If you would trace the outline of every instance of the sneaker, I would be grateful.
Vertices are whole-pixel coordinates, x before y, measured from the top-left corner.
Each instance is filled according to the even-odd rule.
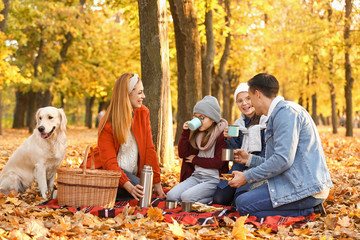
[[[317,205],[312,209],[314,209],[314,213],[317,214],[321,214],[321,216],[326,216],[327,214],[325,209],[323,205],[323,203],[322,203],[318,205]]]

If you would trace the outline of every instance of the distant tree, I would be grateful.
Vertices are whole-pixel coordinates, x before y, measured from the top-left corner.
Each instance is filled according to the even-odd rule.
[[[353,123],[352,118],[353,114],[352,97],[352,90],[354,82],[354,80],[352,76],[352,68],[350,60],[350,51],[351,45],[350,38],[351,20],[352,4],[352,0],[345,0],[345,19],[344,36],[345,52],[344,50],[345,56],[345,84],[344,91],[345,89],[346,111],[346,136],[353,136]]]
[[[230,0],[224,0],[224,8],[226,13],[225,18],[226,26],[228,30],[226,33],[226,35],[224,47],[221,59],[220,58],[220,63],[219,68],[213,83],[211,93],[212,91],[212,95],[218,99],[220,99],[221,95],[221,87],[223,84],[227,85],[225,81],[226,75],[226,70],[227,62],[229,58],[230,54],[231,42],[231,33],[230,31],[231,21]]]
[[[3,15],[3,19],[4,20],[0,21],[0,31],[4,33],[6,29],[6,24],[7,18],[9,11],[11,3],[11,0],[3,0],[4,7],[1,11],[0,14]],[[2,117],[3,113],[2,108],[2,88],[0,84],[0,135],[2,135]],[[3,60],[1,59],[0,59],[1,62]]]
[[[334,71],[334,52],[332,48],[330,48],[329,53],[329,63],[328,67],[329,73],[329,78],[328,83],[330,95],[331,107],[331,115],[332,131],[335,135],[338,131],[337,128],[338,123],[337,114],[336,99],[336,95],[334,81],[333,79],[335,74]],[[327,20],[331,25],[332,19],[333,11],[330,3],[328,3],[327,6]]]
[[[95,101],[95,96],[91,97],[86,97],[85,102],[86,109],[85,116],[85,126],[89,128],[90,130],[92,127],[93,114],[92,107]]]
[[[2,22],[1,20],[0,23],[0,30],[3,32],[5,32],[6,28],[7,19],[9,11],[11,4],[11,0],[3,0],[3,3],[4,7],[0,12],[3,16]]]
[[[239,80],[240,76],[233,70],[229,67],[227,71],[226,77],[224,81],[223,98],[223,112],[222,116],[226,119],[227,119],[230,125],[233,122],[234,118],[232,113],[233,111],[232,110],[235,104],[234,105],[235,101],[233,94],[235,91],[239,83]]]

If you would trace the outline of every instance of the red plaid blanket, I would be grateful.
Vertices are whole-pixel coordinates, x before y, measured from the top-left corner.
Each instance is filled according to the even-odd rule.
[[[197,225],[195,224],[204,225],[216,226],[223,223],[223,219],[225,216],[235,220],[240,216],[234,207],[229,206],[215,205],[214,206],[223,208],[223,210],[219,211],[201,213],[193,212],[181,212],[181,205],[180,203],[176,209],[165,209],[165,199],[161,198],[153,198],[151,203],[152,207],[157,207],[163,209],[164,221],[172,223],[172,218],[173,219],[182,224]],[[74,212],[85,209],[85,213],[90,213],[102,217],[111,218],[122,212],[127,203],[130,206],[136,207],[138,202],[135,200],[122,201],[115,204],[114,208],[106,209],[99,207],[86,206],[78,208],[62,206],[59,206],[56,198],[51,200],[47,201],[37,207],[49,207],[55,209],[63,208],[66,207],[69,211]],[[299,227],[307,222],[314,220],[316,215],[313,214],[309,216],[291,217],[273,216],[265,218],[257,218],[254,216],[249,216],[246,221],[246,223],[251,223],[260,228],[264,225],[270,228],[274,231],[277,231],[279,226],[286,226],[293,225],[293,227]],[[148,208],[136,208],[134,214],[140,213],[145,216],[146,216]]]

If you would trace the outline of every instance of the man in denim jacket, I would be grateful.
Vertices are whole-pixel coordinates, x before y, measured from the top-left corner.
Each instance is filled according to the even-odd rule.
[[[242,149],[235,150],[234,160],[240,163],[244,163],[250,168],[245,172],[234,172],[234,178],[228,183],[232,187],[239,187],[246,184],[266,180],[264,184],[239,196],[235,201],[237,209],[242,216],[248,214],[259,217],[279,215],[284,216],[306,216],[315,212],[325,214],[322,204],[326,199],[329,193],[329,189],[333,186],[327,166],[318,131],[309,113],[302,107],[294,102],[284,101],[283,97],[277,96],[279,89],[279,83],[274,76],[264,73],[260,73],[248,81],[250,98],[258,116],[264,114],[269,117],[265,134],[266,148],[265,158],[250,154]]]

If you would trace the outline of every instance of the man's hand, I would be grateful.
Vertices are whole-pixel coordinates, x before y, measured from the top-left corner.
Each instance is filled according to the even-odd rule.
[[[245,150],[241,149],[235,149],[234,152],[234,161],[240,164],[246,164],[247,161],[249,157],[249,152],[248,154]]]
[[[246,184],[247,184],[247,180],[245,179],[244,174],[243,172],[235,171],[232,172],[232,173],[234,176],[232,180],[228,182],[229,186],[233,187],[234,188],[238,188]]]

